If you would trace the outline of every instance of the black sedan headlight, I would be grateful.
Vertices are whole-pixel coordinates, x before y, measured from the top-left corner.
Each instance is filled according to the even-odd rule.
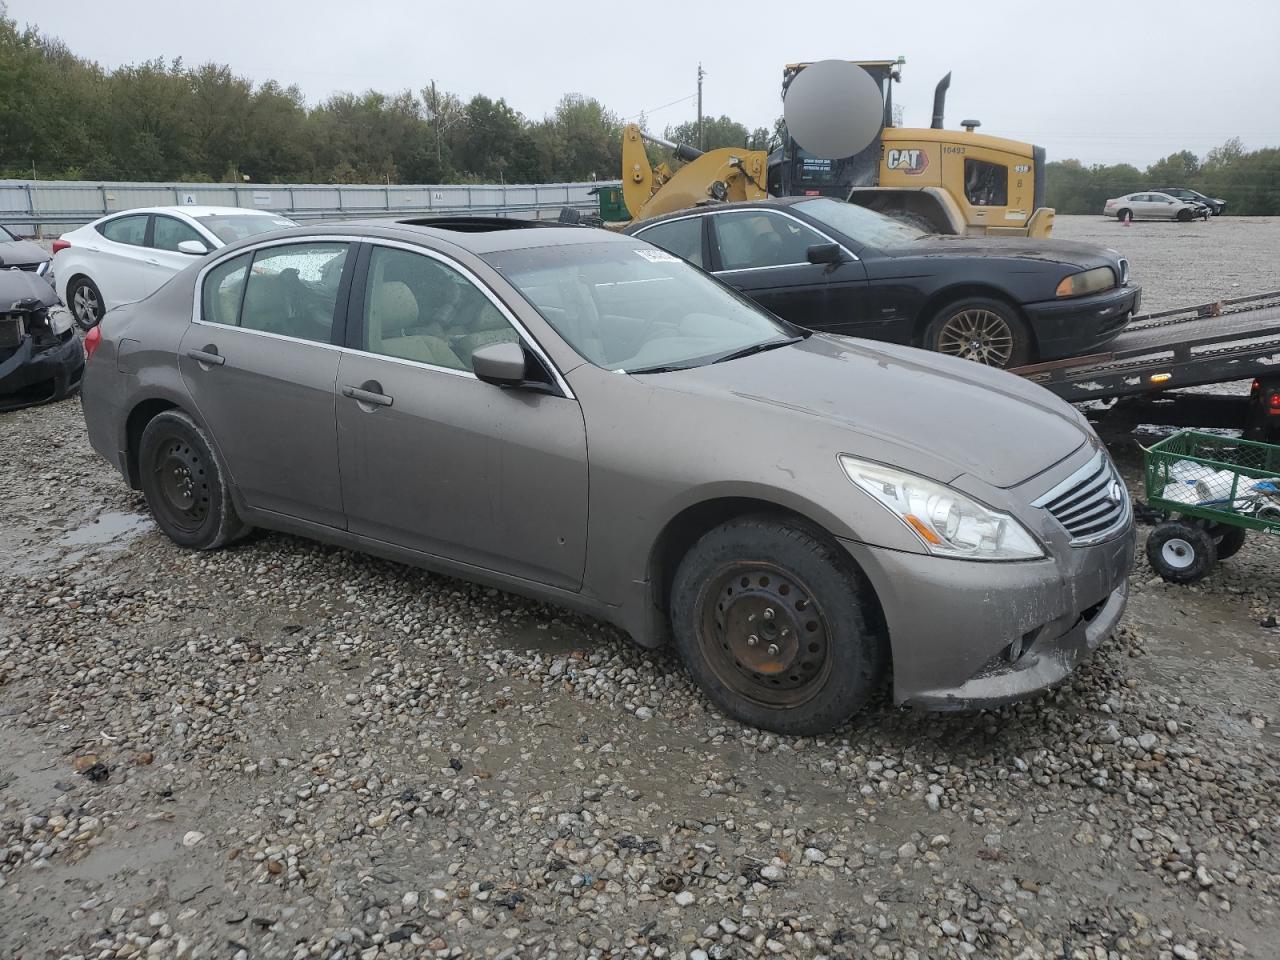
[[[1080,296],[1108,290],[1118,285],[1115,271],[1110,266],[1102,266],[1071,275],[1059,282],[1055,295],[1060,298]]]

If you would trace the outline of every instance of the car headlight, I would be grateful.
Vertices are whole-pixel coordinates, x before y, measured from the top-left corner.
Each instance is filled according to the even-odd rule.
[[[929,552],[937,556],[984,561],[1010,561],[1043,558],[1045,554],[1039,543],[1014,517],[990,509],[949,486],[879,464],[841,455],[840,462],[849,479],[897,516],[921,541]]]
[[[1108,266],[1102,266],[1065,277],[1058,285],[1056,291],[1056,296],[1060,298],[1078,296],[1110,289],[1116,285],[1116,276],[1114,270]]]

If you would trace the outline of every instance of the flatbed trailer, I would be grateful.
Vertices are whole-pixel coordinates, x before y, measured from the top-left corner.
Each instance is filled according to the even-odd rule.
[[[1070,402],[1112,401],[1098,410],[1138,422],[1241,428],[1253,439],[1280,440],[1280,290],[1138,316],[1102,353],[1021,367],[1013,370]],[[1178,391],[1182,388],[1253,380],[1248,396]]]

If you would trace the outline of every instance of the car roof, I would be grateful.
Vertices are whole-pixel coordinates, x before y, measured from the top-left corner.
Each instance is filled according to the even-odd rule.
[[[387,239],[438,241],[479,255],[512,250],[552,246],[565,246],[605,242],[645,242],[609,230],[550,222],[474,216],[443,216],[439,217],[375,218],[325,222],[284,229],[238,241],[227,248],[249,247],[264,239],[278,240],[284,237],[307,237],[319,233],[338,234]]]
[[[182,214],[192,217],[239,215],[264,215],[288,218],[288,215],[265,209],[207,205],[172,205],[134,208],[112,212],[109,217],[155,213],[172,214]]]
[[[816,196],[795,196],[778,198],[772,197],[756,200],[709,204],[702,206],[684,209],[646,219],[630,225],[627,230],[647,227],[667,220],[702,215],[706,215],[728,211],[754,209],[784,209],[804,202],[824,198]]]

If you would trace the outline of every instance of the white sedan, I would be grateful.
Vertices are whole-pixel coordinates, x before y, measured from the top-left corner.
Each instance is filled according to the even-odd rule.
[[[1207,219],[1210,214],[1209,207],[1197,202],[1182,200],[1163,193],[1153,192],[1140,192],[1106,200],[1104,208],[1104,216],[1113,216],[1120,220],[1155,219],[1166,219],[1182,221],[1189,221],[1196,218]]]
[[[144,299],[196,258],[242,238],[298,225],[294,221],[269,211],[218,206],[176,206],[133,209],[114,213],[61,236],[53,244],[53,270],[57,292],[83,330],[96,326],[106,311],[118,305]]]

